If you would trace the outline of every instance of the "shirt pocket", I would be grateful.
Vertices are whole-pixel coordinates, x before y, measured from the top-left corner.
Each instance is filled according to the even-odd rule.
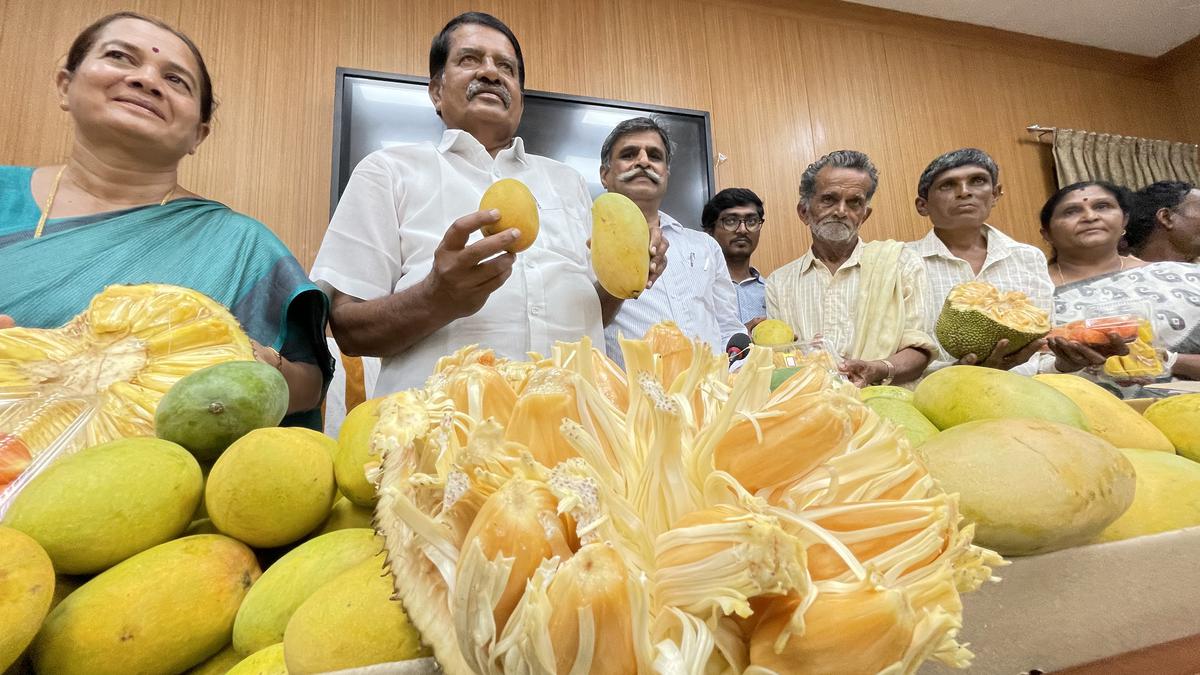
[[[552,193],[537,197],[539,209],[539,232],[535,245],[545,248],[547,252],[563,257],[578,265],[588,266],[589,262],[587,242],[590,236],[590,212],[579,204],[562,200],[558,195]]]

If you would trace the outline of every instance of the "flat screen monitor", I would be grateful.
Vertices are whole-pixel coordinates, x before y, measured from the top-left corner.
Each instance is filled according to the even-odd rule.
[[[604,191],[599,179],[600,152],[603,141],[617,123],[636,116],[654,115],[664,123],[675,145],[668,191],[661,209],[688,227],[700,229],[701,209],[714,192],[710,115],[706,112],[526,90],[524,111],[518,133],[524,140],[527,151],[563,162],[583,174],[593,198]],[[357,163],[370,153],[392,145],[428,141],[437,144],[446,128],[435,112],[427,91],[428,78],[345,68],[337,68],[331,194],[331,214]]]

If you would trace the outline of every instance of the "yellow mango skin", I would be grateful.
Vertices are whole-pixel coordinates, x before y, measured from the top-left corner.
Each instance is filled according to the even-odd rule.
[[[309,540],[286,554],[267,569],[246,596],[238,611],[233,630],[233,644],[238,653],[245,656],[276,643],[282,642],[288,621],[297,608],[314,592],[343,571],[362,561],[374,556],[382,550],[383,542],[369,529],[338,530]]]
[[[183,671],[204,661],[228,645],[236,612],[251,585],[261,574],[253,553],[246,545],[222,535],[198,535],[168,542],[138,554],[93,578],[65,599],[50,614],[31,647],[36,672],[60,675],[129,675]]]
[[[1177,453],[1191,460],[1200,462],[1200,394],[1183,394],[1165,398],[1150,405],[1144,412],[1144,417],[1165,434],[1174,445]]]
[[[231,669],[242,661],[242,656],[238,654],[232,645],[227,645],[224,649],[200,664],[187,671],[185,675],[226,675]]]
[[[0,673],[15,662],[33,639],[50,609],[55,589],[55,575],[50,558],[35,540],[22,532],[8,527],[0,527],[0,628]]]
[[[179,536],[190,523],[202,491],[203,481],[199,464],[184,448],[168,441],[147,437],[137,437],[113,441],[86,449],[57,461],[27,486],[6,515],[5,523],[30,535],[46,549],[58,572],[65,574],[89,574],[100,572],[135,554]]]
[[[1133,502],[1125,513],[1100,533],[1096,541],[1114,541],[1200,525],[1200,464],[1176,455],[1141,449],[1121,449],[1136,471],[1136,490]]]
[[[335,503],[331,510],[330,515],[315,534],[320,535],[339,530],[361,528],[371,528],[374,515],[373,508],[356,505],[345,497],[341,497]]]
[[[283,642],[281,642],[269,646],[257,651],[238,663],[224,675],[288,675],[288,671],[285,663]]]
[[[1052,387],[1027,377],[1005,371],[974,366],[952,366],[936,371],[923,379],[914,391],[913,405],[938,428],[944,430],[963,423],[987,419],[1012,418],[1026,418],[1041,419],[1089,430],[1086,418],[1076,403]]]
[[[638,297],[645,288],[649,277],[649,228],[644,216],[636,204],[623,195],[610,192],[602,194],[595,199],[592,209],[593,225],[591,241],[592,265],[601,286],[616,298],[630,299]]]
[[[334,463],[337,484],[341,493],[354,504],[372,508],[378,499],[375,486],[366,479],[366,469],[379,466],[380,458],[372,453],[370,443],[372,433],[379,418],[379,409],[384,397],[364,401],[349,412],[339,431]]]
[[[893,422],[905,432],[911,447],[917,447],[933,436],[938,433],[938,429],[911,404],[905,401],[885,396],[874,396],[867,399],[863,402],[880,416]]]
[[[1119,448],[1136,448],[1174,453],[1175,448],[1171,441],[1157,428],[1120,399],[1093,382],[1072,374],[1039,374],[1032,378],[1056,389],[1076,403],[1084,414],[1093,433]]]
[[[500,216],[498,222],[486,224],[481,228],[483,234],[490,235],[514,228],[521,232],[520,237],[505,249],[516,254],[532,246],[539,232],[540,226],[538,207],[536,200],[526,185],[517,179],[507,178],[497,181],[490,186],[481,199],[479,210],[484,211],[495,209],[499,211]]]
[[[1070,547],[1091,541],[1126,510],[1134,499],[1135,481],[1134,469],[1129,460],[1103,439],[1070,426],[1036,419],[998,419],[971,422],[940,432],[916,449],[928,470],[946,492],[959,494],[961,514],[976,525],[975,542],[1006,556],[1029,555]]]
[[[392,575],[384,570],[384,555],[380,554],[361,562],[341,573],[312,594],[296,611],[288,623],[283,643],[288,672],[296,674],[315,673],[430,656],[430,650],[422,644],[418,631],[410,622],[401,602],[392,599]]]
[[[210,519],[219,531],[257,548],[269,548],[290,544],[316,529],[328,517],[336,492],[333,464],[328,447],[306,430],[283,428],[265,428],[252,431],[228,447],[212,468],[205,489],[205,502]]]
[[[757,345],[770,346],[790,344],[796,339],[792,328],[782,321],[777,319],[767,319],[757,324],[751,334],[753,343]]]

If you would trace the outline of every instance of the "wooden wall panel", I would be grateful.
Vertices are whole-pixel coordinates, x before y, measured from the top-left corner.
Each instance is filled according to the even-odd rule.
[[[1200,140],[1200,47],[1173,55],[1168,68],[1154,60],[825,0],[599,0],[583,3],[548,0],[252,0],[104,0],[83,4],[62,0],[0,0],[0,78],[10,95],[0,102],[0,163],[43,164],[60,161],[69,148],[69,119],[58,110],[50,80],[73,35],[106,11],[128,8],[160,16],[189,33],[206,53],[221,102],[214,134],[183,167],[186,186],[264,220],[307,265],[318,247],[327,222],[334,70],[338,65],[424,75],[429,41],[445,21],[460,11],[477,8],[503,17],[523,40],[530,88],[712,111],[715,149],[729,157],[718,169],[719,187],[750,186],[765,198],[770,218],[755,263],[766,273],[801,254],[810,240],[794,212],[799,175],[818,155],[844,146],[865,150],[881,169],[881,183],[867,237],[916,238],[928,228],[911,207],[917,176],[927,162],[943,150],[975,144],[996,156],[1007,192],[992,220],[1020,239],[1037,242],[1036,211],[1054,185],[1049,150],[1022,131],[1030,122],[1162,138]]]

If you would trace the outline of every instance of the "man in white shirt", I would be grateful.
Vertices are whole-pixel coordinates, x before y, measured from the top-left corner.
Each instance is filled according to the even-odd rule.
[[[924,238],[906,245],[924,262],[929,285],[925,311],[926,326],[931,336],[946,298],[955,285],[974,280],[986,282],[1003,292],[1020,291],[1039,307],[1052,314],[1054,287],[1049,277],[1045,255],[1037,247],[1017,242],[986,222],[1002,193],[997,164],[986,152],[973,148],[962,148],[944,154],[932,161],[919,177],[915,204],[917,212],[931,220],[933,228]],[[1038,373],[1039,353],[1046,340],[1036,340],[1020,350],[1008,350],[1008,341],[1002,340],[990,354],[968,354],[958,361],[939,347],[938,353],[927,372],[955,364],[980,365],[1030,375]]]
[[[936,345],[924,331],[925,272],[918,258],[896,241],[863,242],[858,231],[871,214],[871,200],[878,185],[878,173],[867,155],[853,150],[837,150],[810,164],[802,175],[797,213],[813,235],[813,247],[800,258],[776,270],[766,281],[767,315],[789,324],[801,341],[825,340],[830,350],[846,357],[841,369],[856,386],[910,382],[921,375]]]
[[[639,206],[651,228],[659,227],[671,251],[671,260],[656,283],[634,300],[626,300],[605,328],[606,352],[619,363],[623,363],[617,336],[639,338],[654,324],[667,320],[675,322],[684,334],[708,343],[716,353],[724,353],[730,337],[746,329],[738,318],[736,294],[720,247],[713,238],[697,230],[687,228],[659,209],[667,190],[670,171],[671,143],[665,128],[651,117],[638,117],[617,124],[604,142],[601,152],[601,182],[608,191],[623,194]]]
[[[751,264],[751,256],[757,247],[765,217],[763,202],[753,191],[745,188],[727,188],[717,193],[704,207],[701,218],[703,230],[715,239],[722,250],[737,296],[739,319],[750,332],[766,317],[765,280]]]
[[[610,311],[621,302],[599,289],[591,272],[588,249],[591,199],[581,175],[559,162],[525,152],[522,139],[514,137],[523,109],[524,63],[519,43],[508,27],[491,15],[471,11],[452,19],[434,39],[430,51],[430,98],[447,128],[440,142],[391,147],[369,154],[356,168],[340,200],[314,264],[312,276],[332,297],[330,328],[344,354],[384,357],[374,396],[423,385],[439,358],[471,343],[493,348],[501,356],[522,359],[529,350],[548,354],[555,340],[574,341],[587,334],[598,345],[602,339],[602,305]],[[517,178],[528,186],[539,204],[540,232],[533,246],[518,255],[504,251],[520,234],[516,228],[484,236],[477,230],[499,218],[497,211],[477,211],[482,192],[500,178]],[[663,265],[665,248],[656,229],[651,231],[651,280]]]

